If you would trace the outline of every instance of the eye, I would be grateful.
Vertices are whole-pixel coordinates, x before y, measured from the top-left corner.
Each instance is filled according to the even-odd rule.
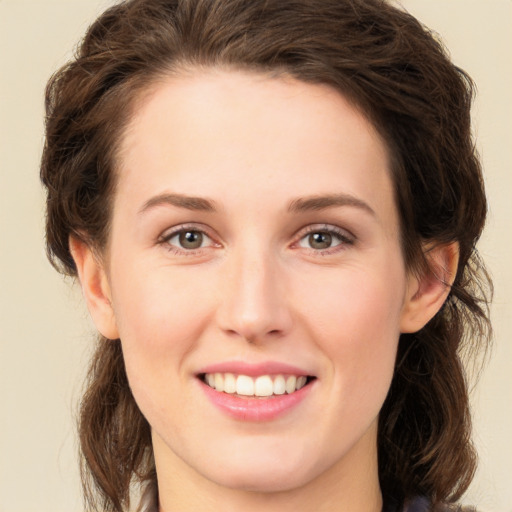
[[[179,251],[191,251],[214,245],[212,239],[202,231],[200,230],[188,228],[183,228],[163,236],[159,243],[170,246],[170,248]]]
[[[324,232],[315,232],[317,233],[312,233],[302,239],[300,243],[301,246],[307,246],[313,249],[325,249],[330,248],[333,244],[333,237],[330,233]],[[337,241],[334,239],[335,243]]]
[[[304,236],[298,242],[299,247],[310,249],[317,251],[324,251],[345,244],[353,244],[353,238],[346,234],[333,228],[318,229],[313,228]]]
[[[196,231],[184,231],[179,233],[170,239],[169,242],[176,238],[178,243],[182,248],[189,249],[196,249],[202,247],[205,237],[202,232]]]

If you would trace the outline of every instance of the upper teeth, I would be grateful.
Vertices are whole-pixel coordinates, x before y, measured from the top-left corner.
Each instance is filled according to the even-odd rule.
[[[255,378],[245,375],[237,375],[230,373],[207,373],[204,379],[207,384],[218,391],[233,394],[237,394],[247,396],[262,396],[281,395],[285,393],[291,393],[302,388],[306,384],[307,376],[262,375]]]

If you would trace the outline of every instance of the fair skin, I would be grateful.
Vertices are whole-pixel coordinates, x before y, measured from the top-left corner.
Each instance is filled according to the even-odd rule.
[[[399,225],[385,144],[365,117],[333,89],[285,78],[221,70],[200,71],[161,80],[139,105],[123,139],[109,244],[101,259],[75,238],[70,243],[88,306],[100,333],[113,340],[120,337],[130,385],[139,407],[152,427],[161,511],[223,510],[316,511],[380,512],[382,505],[377,469],[377,419],[392,378],[399,334],[419,330],[437,311],[449,292],[441,280],[449,281],[458,263],[453,246],[436,248],[430,254],[440,280],[406,271],[400,248]],[[212,389],[205,381],[216,370],[226,380],[226,373],[249,374],[250,380],[308,376],[304,389],[261,397]],[[274,404],[284,404],[276,414]]]

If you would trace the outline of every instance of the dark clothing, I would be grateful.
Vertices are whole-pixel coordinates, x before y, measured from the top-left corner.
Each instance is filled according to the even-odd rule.
[[[477,512],[473,507],[464,507],[455,504],[449,505],[442,504],[433,506],[428,498],[422,497],[417,497],[407,502],[403,508],[392,504],[386,504],[383,508],[383,512]]]
[[[428,498],[422,497],[418,497],[406,502],[404,507],[389,502],[384,505],[382,512],[478,512],[473,507],[463,507],[459,505],[439,505],[433,506]],[[139,512],[158,512],[158,500],[156,488],[152,487],[147,488],[140,505]]]

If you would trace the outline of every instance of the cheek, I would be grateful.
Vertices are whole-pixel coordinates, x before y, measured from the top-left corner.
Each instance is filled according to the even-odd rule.
[[[198,290],[196,286],[191,286],[190,280],[184,279],[165,271],[150,273],[143,272],[123,274],[130,275],[130,279],[117,279],[118,287],[113,289],[113,297],[127,375],[133,395],[144,416],[154,425],[170,424],[175,435],[180,424],[186,426],[194,417],[194,410],[186,411],[188,388],[183,386],[187,378],[186,356],[200,343],[212,310],[210,298],[205,290]],[[183,419],[175,425],[171,420],[167,405],[177,401],[181,404],[179,408],[183,413]]]
[[[363,394],[370,390],[382,389],[384,396],[392,378],[400,330],[400,316],[405,290],[405,281],[403,275],[391,266],[386,271],[374,272],[351,269],[348,273],[343,272],[322,284],[317,281],[316,286],[310,289],[305,306],[308,324],[320,349],[328,358],[332,367],[332,375],[344,389],[360,390]]]
[[[199,290],[187,280],[164,270],[155,273],[135,272],[124,274],[132,277],[116,280],[118,286],[113,289],[113,298],[117,323],[122,345],[124,358],[129,381],[137,401],[142,409],[161,395],[167,395],[171,387],[177,388],[178,380],[182,379],[187,368],[183,364],[187,356],[201,339],[212,312],[211,301],[206,290]]]
[[[187,341],[195,331],[201,328],[208,315],[210,295],[206,289],[197,289],[200,284],[200,279],[190,280],[186,273],[174,272],[170,269],[163,268],[156,271],[147,272],[141,271],[122,272],[116,280],[117,286],[113,288],[113,299],[116,319],[121,336],[134,342],[145,344],[147,349],[156,349],[159,345],[172,347],[179,340]]]

